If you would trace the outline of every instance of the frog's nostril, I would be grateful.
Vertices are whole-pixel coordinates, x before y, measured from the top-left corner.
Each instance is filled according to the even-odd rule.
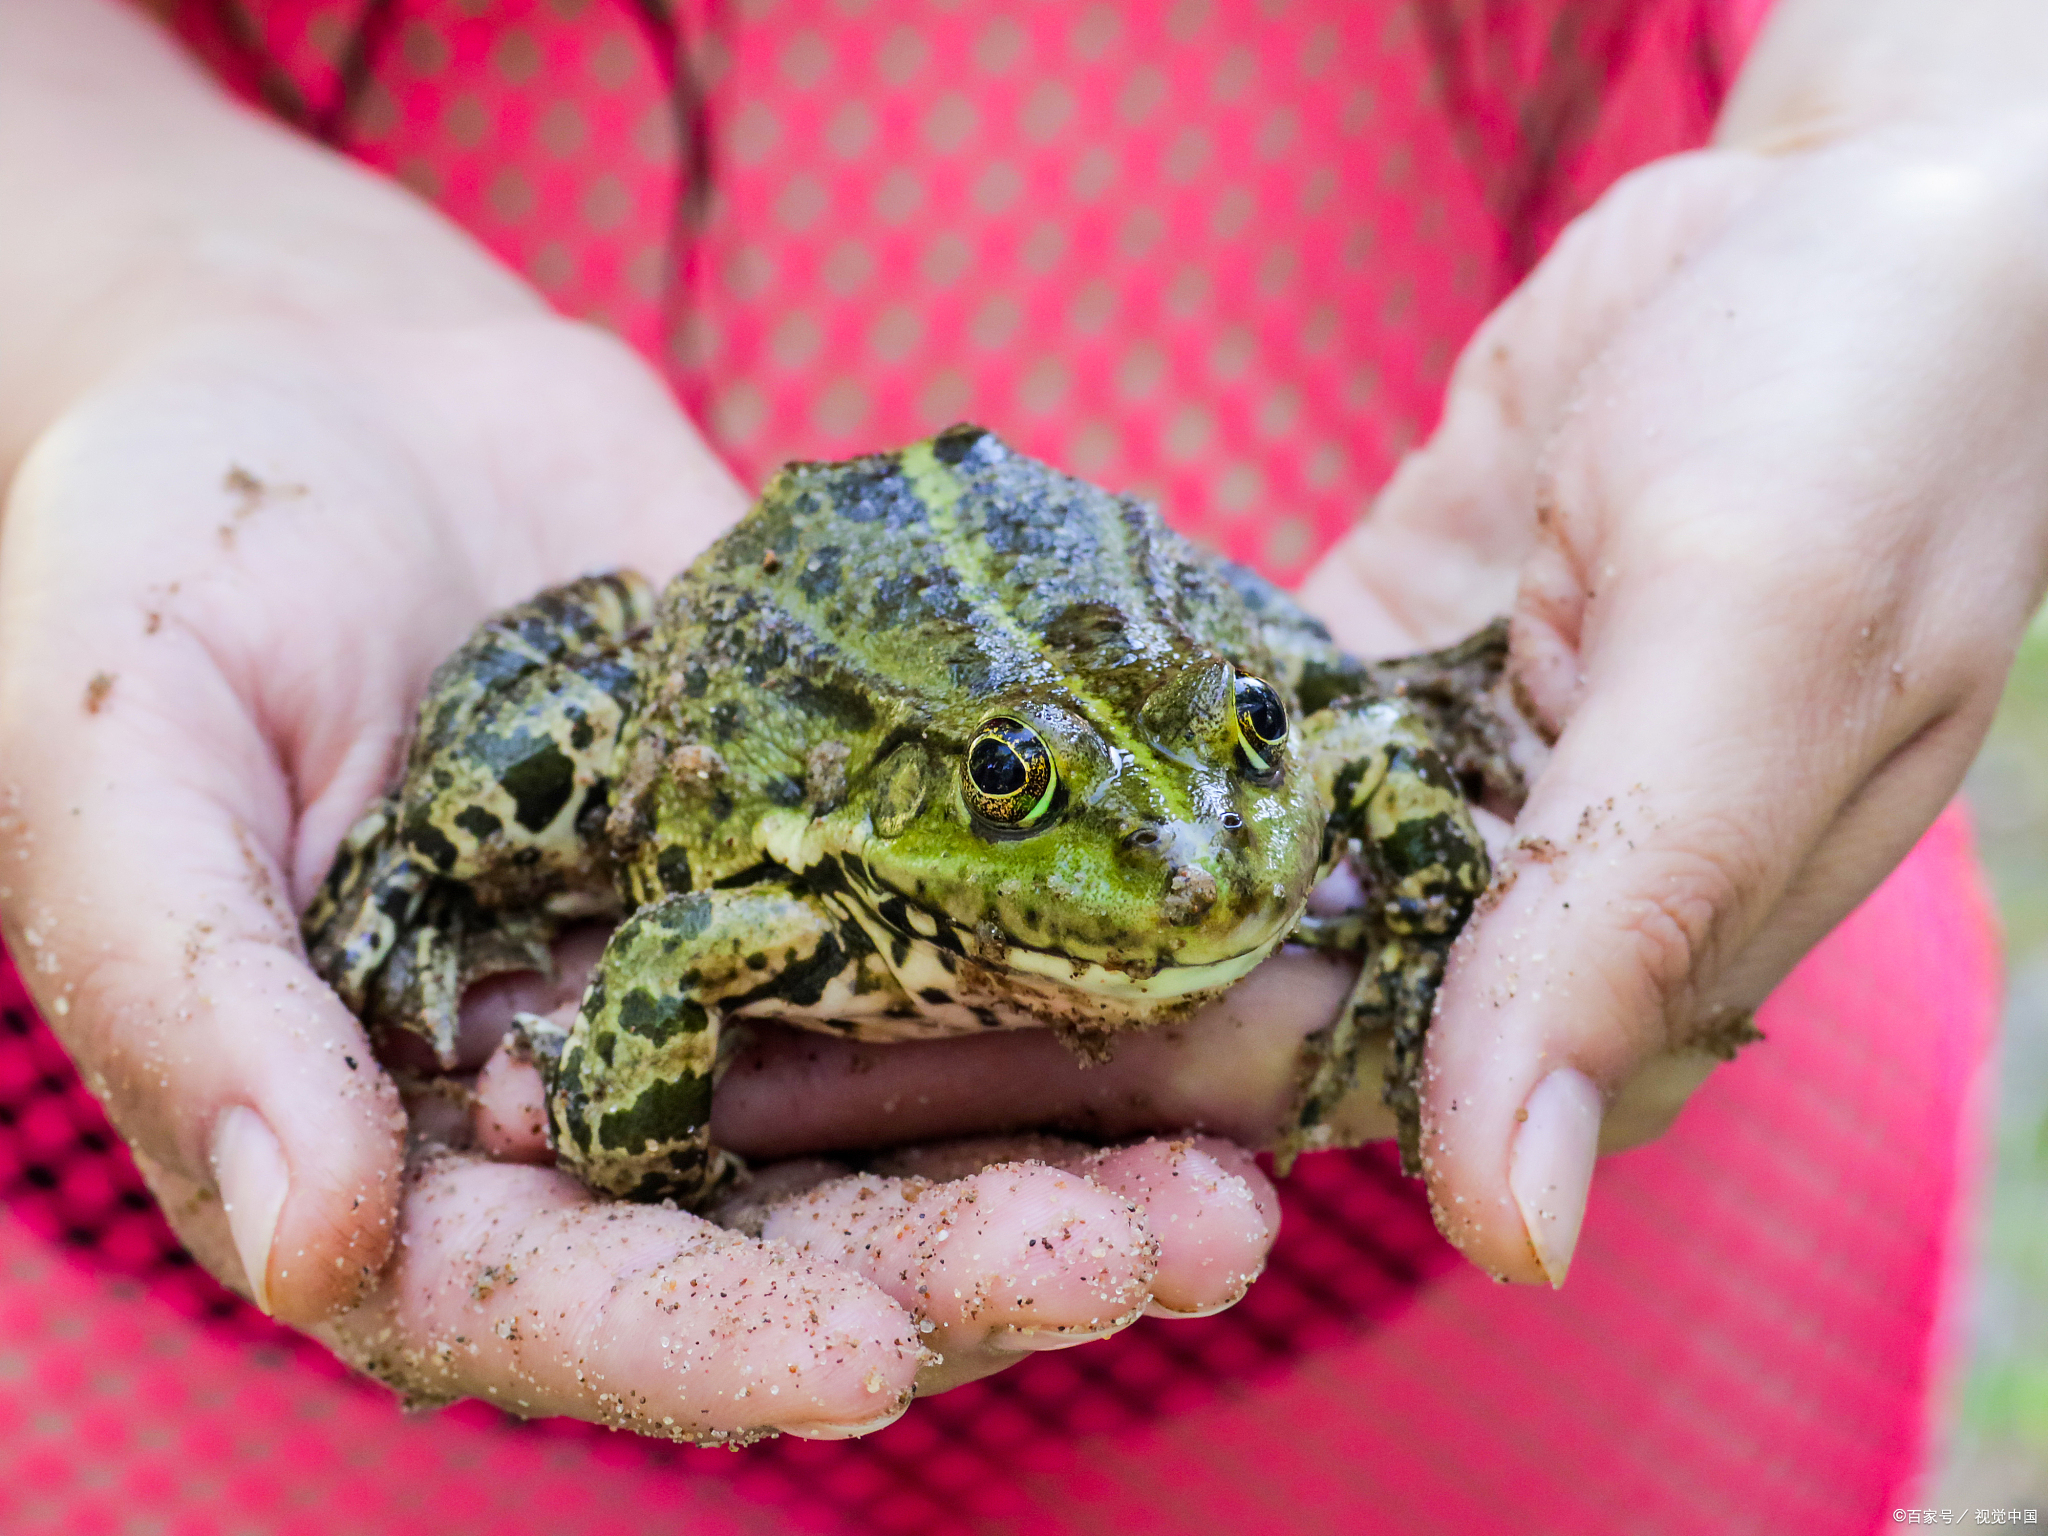
[[[1221,824],[1226,831],[1235,832],[1241,830],[1244,825],[1244,818],[1237,812],[1225,812],[1221,818]]]
[[[1150,849],[1156,846],[1160,841],[1160,833],[1157,827],[1144,826],[1128,834],[1125,839],[1125,846],[1129,848]]]

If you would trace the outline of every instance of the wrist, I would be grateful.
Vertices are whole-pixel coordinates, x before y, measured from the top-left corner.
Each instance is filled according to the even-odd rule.
[[[224,321],[264,319],[337,324],[457,325],[542,311],[539,298],[476,243],[405,191],[228,100],[146,21],[122,7],[70,0],[24,0],[0,11],[0,219],[10,231],[0,261],[0,488],[42,428],[100,379],[182,330]]]
[[[1776,0],[1723,108],[1714,136],[1719,145],[1771,153],[1826,143],[1891,124],[1962,121],[2030,110],[2048,83],[2048,10],[2033,0]]]

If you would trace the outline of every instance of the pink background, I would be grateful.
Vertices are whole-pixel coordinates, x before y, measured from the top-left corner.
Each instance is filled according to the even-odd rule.
[[[927,1404],[873,1440],[699,1453],[566,1423],[520,1424],[474,1404],[418,1418],[231,1298],[186,1261],[10,970],[0,976],[0,1527],[10,1531],[827,1532],[1868,1531],[1911,1495],[1939,1399],[1999,988],[1994,930],[1960,813],[1947,815],[1887,884],[1791,977],[1760,1017],[1769,1040],[1714,1077],[1663,1142],[1604,1164],[1570,1286],[1558,1295],[1498,1289],[1456,1260],[1382,1150],[1312,1157],[1283,1188],[1287,1223],[1268,1274],[1234,1312],[1044,1358]],[[965,416],[1106,484],[1159,496],[1179,527],[1291,579],[1361,513],[1401,452],[1426,435],[1455,348],[1567,217],[1629,166],[1699,141],[1761,7],[1680,0],[1410,4],[1393,0],[1035,0],[739,0],[684,8],[717,152],[716,194],[686,253],[670,246],[678,139],[661,68],[632,7],[598,0],[424,0],[391,8],[362,94],[335,115],[336,60],[361,6],[300,0],[252,7],[254,29],[221,28],[196,0],[155,5],[229,81],[430,197],[569,311],[610,327],[658,361],[740,472],[907,439]]]

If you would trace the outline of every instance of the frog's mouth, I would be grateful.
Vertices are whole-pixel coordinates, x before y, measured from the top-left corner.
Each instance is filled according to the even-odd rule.
[[[883,953],[901,986],[941,1013],[949,1003],[964,1006],[984,1025],[1076,1025],[1091,1029],[1139,1026],[1180,1016],[1222,993],[1277,949],[1285,930],[1239,953],[1187,963],[1157,957],[1093,959],[964,930],[922,909],[889,900],[871,908],[855,907],[848,913]]]
[[[806,867],[806,877],[827,904],[863,928],[906,989],[933,1004],[968,983],[962,971],[970,966],[990,981],[1027,995],[1043,1015],[1063,1013],[1062,1003],[1080,1000],[1142,1016],[1170,1009],[1177,1012],[1224,991],[1274,952],[1295,927],[1305,901],[1242,921],[1219,941],[1226,954],[1205,953],[1200,960],[1182,959],[1170,945],[1179,934],[1089,953],[1033,945],[992,924],[973,929],[895,889],[862,860],[827,855]]]
[[[1015,977],[1031,992],[1075,994],[1145,1008],[1210,997],[1229,987],[1270,956],[1294,927],[1300,912],[1288,910],[1263,923],[1241,925],[1246,943],[1226,954],[1187,962],[1167,950],[1147,946],[1127,954],[1083,955],[1031,945],[1008,933],[968,929],[876,882],[869,890],[873,899],[860,919],[883,948],[891,936],[921,944],[944,956],[948,972],[963,962]]]
[[[1122,963],[1090,960],[1007,941],[994,961],[1014,974],[1045,979],[1062,987],[1102,998],[1166,1002],[1218,992],[1240,980],[1278,948],[1284,929],[1267,940],[1237,954],[1193,963],[1149,957]]]

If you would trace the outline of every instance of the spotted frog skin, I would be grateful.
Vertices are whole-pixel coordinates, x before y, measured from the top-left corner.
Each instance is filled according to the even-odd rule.
[[[1392,1040],[1386,1089],[1411,1167],[1417,1154],[1416,1067],[1445,953],[1489,877],[1466,795],[1517,790],[1499,721],[1478,702],[1498,679],[1506,645],[1498,626],[1445,653],[1372,667],[1350,658],[1277,588],[1188,544],[1144,505],[1071,478],[966,425],[897,452],[783,469],[748,515],[660,594],[623,571],[567,583],[490,619],[432,676],[400,784],[351,830],[304,925],[315,966],[375,1029],[415,1031],[452,1065],[463,989],[495,971],[548,968],[553,935],[576,918],[620,918],[568,1030],[528,1017],[521,1028],[544,1073],[550,1133],[561,1163],[599,1191],[701,1205],[737,1170],[707,1133],[723,1025],[768,1016],[877,1041],[1048,1023],[1097,1056],[1117,1032],[1172,1020],[1213,999],[1289,939],[1357,952],[1363,972],[1343,1016],[1309,1042],[1289,1151],[1319,1144],[1372,1039]],[[1348,913],[1305,917],[1310,888],[1343,859],[1356,869],[1364,905]]]

